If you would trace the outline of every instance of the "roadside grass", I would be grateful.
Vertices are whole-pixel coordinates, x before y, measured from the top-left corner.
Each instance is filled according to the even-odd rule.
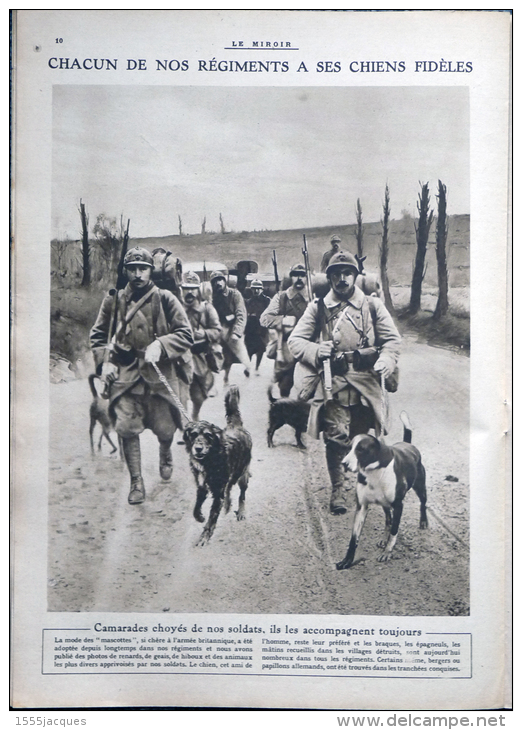
[[[449,310],[452,315],[457,318],[469,318],[470,314],[469,299],[469,287],[457,287],[449,289]],[[397,309],[404,310],[408,307],[410,298],[410,287],[402,286],[404,287],[391,287],[391,294],[393,302]],[[423,287],[421,301],[421,306],[422,310],[433,313],[435,311],[438,295],[438,291],[436,287]]]
[[[402,333],[416,334],[422,341],[432,345],[443,346],[449,346],[466,354],[470,353],[470,322],[469,299],[469,287],[462,287],[449,290],[449,300],[450,308],[448,314],[440,320],[436,321],[433,317],[437,301],[437,289],[423,289],[421,300],[421,310],[415,315],[409,315],[408,310],[410,291],[408,287],[394,287],[391,291],[393,302],[397,312],[399,327]]]
[[[50,324],[51,352],[69,361],[75,371],[77,361],[85,358],[85,354],[89,352],[88,341],[89,333],[96,319],[104,294],[107,289],[103,282],[99,282],[86,289],[76,286],[72,289],[65,286],[51,290],[51,320]]]

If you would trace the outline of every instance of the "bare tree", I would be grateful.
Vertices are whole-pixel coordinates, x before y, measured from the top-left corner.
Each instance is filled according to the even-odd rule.
[[[430,210],[430,199],[428,183],[424,184],[420,183],[421,187],[421,191],[417,205],[419,216],[418,222],[415,226],[417,245],[417,249],[413,273],[409,309],[410,314],[416,314],[420,309],[421,303],[422,283],[426,272],[425,265],[425,260],[430,229],[433,219],[433,210]]]
[[[179,233],[180,236],[183,236],[182,221],[181,217],[182,216],[178,215]]]
[[[355,235],[357,243],[357,250],[358,258],[361,259],[363,258],[363,235],[364,231],[363,222],[362,210],[360,202],[360,199],[357,199],[356,212],[357,225],[355,231]]]
[[[220,212],[219,216],[221,232],[223,234],[227,233],[226,232],[225,227],[222,215]]]
[[[205,216],[202,221],[201,232],[201,234],[205,234],[206,230],[206,216]]]
[[[449,310],[448,293],[448,277],[446,251],[446,246],[448,230],[446,209],[447,205],[446,187],[439,179],[438,184],[438,211],[436,237],[436,247],[438,286],[439,291],[437,303],[434,314],[434,319],[438,320],[445,316]]]
[[[83,274],[81,286],[90,286],[91,282],[91,269],[90,250],[88,234],[88,217],[86,213],[85,206],[80,198],[80,208],[79,208],[82,226],[82,243],[81,247],[82,255],[82,262]]]
[[[386,186],[383,207],[383,218],[381,219],[382,231],[382,236],[380,248],[380,269],[381,283],[384,296],[384,302],[386,307],[392,316],[395,317],[395,312],[391,297],[387,269],[388,255],[389,249],[388,242],[390,211],[390,201],[388,184]],[[360,254],[362,257],[362,248]]]

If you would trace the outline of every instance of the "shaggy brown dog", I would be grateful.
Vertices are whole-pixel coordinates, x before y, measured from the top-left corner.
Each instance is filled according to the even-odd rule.
[[[113,427],[108,411],[108,406],[109,402],[100,398],[94,384],[94,380],[99,378],[93,373],[88,376],[89,384],[93,399],[90,406],[90,425],[89,432],[91,448],[91,452],[94,456],[94,451],[93,434],[96,423],[99,423],[102,429],[98,445],[98,451],[100,451],[103,437],[109,442],[112,448],[111,454],[115,452],[117,448],[111,439],[109,434]]]
[[[275,399],[272,394],[270,386],[268,392],[268,397],[270,402],[269,415],[269,426],[267,432],[267,441],[269,449],[274,447],[273,440],[273,436],[276,430],[287,424],[295,429],[296,445],[302,449],[307,449],[301,438],[302,434],[307,431],[307,426],[310,409],[310,403],[289,398],[283,398]]]
[[[190,457],[190,464],[197,486],[197,497],[193,515],[198,522],[204,522],[201,508],[210,490],[213,500],[208,519],[197,545],[204,545],[209,541],[214,531],[223,504],[227,514],[230,508],[231,500],[230,493],[233,485],[237,483],[240,489],[238,508],[236,515],[238,520],[245,519],[245,495],[250,475],[249,468],[251,457],[252,440],[249,433],[244,429],[239,409],[239,389],[235,386],[230,386],[225,396],[226,427],[222,429],[208,422],[202,421],[189,423],[185,429],[183,437]]]

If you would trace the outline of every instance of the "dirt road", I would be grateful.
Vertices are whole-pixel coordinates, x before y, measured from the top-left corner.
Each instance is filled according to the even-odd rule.
[[[251,479],[247,495],[247,520],[237,523],[233,513],[222,514],[211,542],[206,547],[194,547],[202,528],[192,517],[196,489],[183,445],[173,445],[175,469],[172,481],[162,482],[158,473],[157,442],[149,432],[141,437],[147,500],[140,506],[127,505],[128,477],[125,467],[104,443],[102,452],[91,458],[88,435],[89,388],[85,379],[51,385],[51,439],[49,485],[48,608],[54,611],[73,611],[356,614],[367,615],[467,615],[469,608],[468,555],[469,459],[469,358],[450,351],[431,347],[404,338],[399,391],[390,397],[392,441],[401,439],[400,410],[407,409],[414,426],[414,442],[422,452],[428,476],[429,531],[418,531],[419,507],[415,493],[407,495],[398,541],[390,563],[377,563],[384,522],[382,509],[371,508],[353,568],[339,572],[334,564],[345,555],[354,511],[333,518],[328,511],[329,490],[323,443],[309,439],[306,453],[294,447],[293,431],[286,426],[276,433],[274,450],[266,447],[267,409],[266,389],[271,377],[272,361],[263,362],[260,376],[245,379],[239,366],[233,366],[231,381],[240,384],[242,416],[254,442]],[[217,396],[205,402],[201,417],[223,426],[223,391],[219,377]]]

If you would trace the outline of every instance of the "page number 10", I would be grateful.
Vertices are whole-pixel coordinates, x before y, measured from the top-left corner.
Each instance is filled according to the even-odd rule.
[[[55,41],[57,43],[63,43],[63,38],[56,38]]]

